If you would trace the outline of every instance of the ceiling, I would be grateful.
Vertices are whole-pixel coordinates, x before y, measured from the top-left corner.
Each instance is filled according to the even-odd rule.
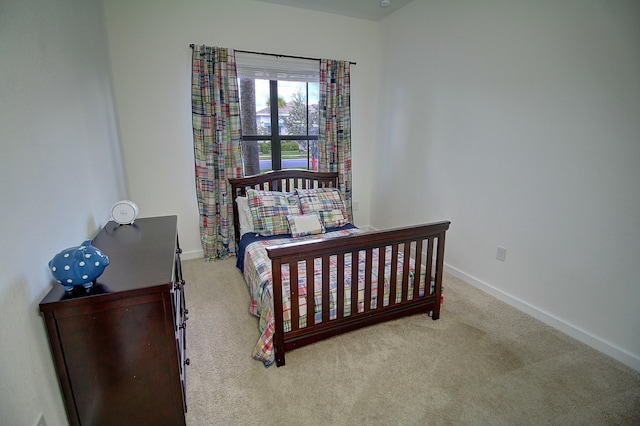
[[[256,0],[258,1],[312,10],[336,14],[356,18],[377,21],[394,12],[407,4],[411,3],[414,0],[390,0],[390,5],[386,7],[380,7],[380,0]]]

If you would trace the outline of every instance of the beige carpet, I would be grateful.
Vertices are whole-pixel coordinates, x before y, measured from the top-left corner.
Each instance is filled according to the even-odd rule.
[[[188,369],[188,425],[538,425],[640,425],[640,374],[576,341],[463,282],[446,274],[444,282],[445,301],[439,321],[417,315],[339,336],[286,353],[286,366],[265,368],[251,357],[251,351],[258,337],[257,320],[248,313],[249,295],[240,271],[235,268],[235,259],[208,263],[198,259],[183,262],[188,309],[187,350],[191,363]]]

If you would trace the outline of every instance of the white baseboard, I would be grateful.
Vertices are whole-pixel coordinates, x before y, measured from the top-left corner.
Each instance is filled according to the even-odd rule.
[[[506,293],[450,265],[445,264],[445,271],[457,278],[467,283],[525,313],[575,339],[609,356],[627,366],[637,371],[640,371],[640,358],[615,345],[592,334],[561,319]]]
[[[200,259],[204,257],[204,254],[202,250],[197,250],[193,251],[183,251],[180,257],[183,260]]]

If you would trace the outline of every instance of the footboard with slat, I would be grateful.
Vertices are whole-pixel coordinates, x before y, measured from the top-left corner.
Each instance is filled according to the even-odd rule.
[[[439,318],[442,284],[445,234],[451,222],[441,222],[366,233],[333,239],[268,247],[267,251],[272,263],[273,294],[275,322],[275,355],[277,367],[285,364],[285,352],[325,338],[374,324],[418,313],[430,313],[434,320]],[[298,266],[301,261],[306,266],[306,312],[300,312],[298,286],[290,284],[290,331],[285,331],[283,312],[283,298],[282,265],[289,265],[290,283],[298,283]],[[330,316],[330,259],[333,255],[336,259],[336,313],[334,317]],[[314,263],[318,258],[321,263],[321,319],[317,320],[315,313],[316,304],[314,282],[319,280],[314,274]],[[359,270],[359,261],[352,261],[350,276],[362,278],[360,285],[355,279],[355,285],[345,284],[345,258],[348,254],[353,259],[360,259],[364,256],[364,272]],[[345,309],[345,289],[350,292],[350,309]],[[386,255],[391,256],[390,271],[385,272]],[[374,267],[373,255],[376,251],[378,256],[377,271]],[[306,326],[300,327],[301,316],[306,316]],[[361,309],[357,309],[360,299],[363,303]],[[385,304],[385,292],[389,294]]]

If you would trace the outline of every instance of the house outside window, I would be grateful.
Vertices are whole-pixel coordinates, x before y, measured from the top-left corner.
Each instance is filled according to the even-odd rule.
[[[319,65],[317,61],[293,58],[236,52],[236,61],[240,94],[244,175],[251,175],[270,170],[291,169],[291,168],[317,170],[317,147],[318,133]]]

